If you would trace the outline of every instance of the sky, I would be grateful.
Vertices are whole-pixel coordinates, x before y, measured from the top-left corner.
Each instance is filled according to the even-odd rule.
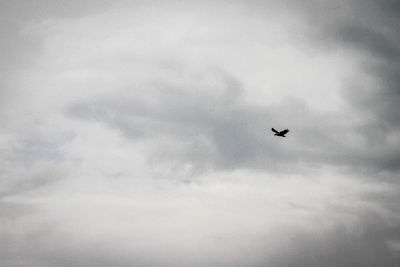
[[[17,0],[0,0],[0,265],[6,267],[97,266],[197,267],[201,266],[298,267],[399,266],[400,262],[400,89],[400,31],[400,2],[393,0],[369,0],[195,1]],[[291,130],[285,139],[273,136],[271,128]]]

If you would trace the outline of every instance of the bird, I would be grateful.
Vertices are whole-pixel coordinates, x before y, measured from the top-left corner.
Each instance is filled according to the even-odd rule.
[[[280,132],[276,130],[273,128],[270,129],[276,134],[274,134],[275,136],[286,137],[285,134],[287,134],[289,131],[289,129],[284,129],[286,130],[280,131]]]

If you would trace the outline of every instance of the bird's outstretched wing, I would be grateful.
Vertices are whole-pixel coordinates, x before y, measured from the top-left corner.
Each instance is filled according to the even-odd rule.
[[[282,131],[279,133],[284,135],[288,133],[289,131],[289,129],[286,129]]]
[[[279,132],[273,128],[270,129],[273,131],[273,132],[278,134]]]

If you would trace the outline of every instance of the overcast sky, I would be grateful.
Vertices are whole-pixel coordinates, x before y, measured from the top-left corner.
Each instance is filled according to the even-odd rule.
[[[96,266],[201,267],[285,267],[400,266],[400,144],[400,4],[397,0],[211,1],[1,0],[0,8],[0,265],[6,267],[79,267]],[[271,128],[291,130],[286,138],[274,137]]]

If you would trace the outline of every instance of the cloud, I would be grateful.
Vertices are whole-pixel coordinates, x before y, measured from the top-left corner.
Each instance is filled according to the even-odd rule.
[[[25,192],[29,192],[58,181],[66,176],[68,162],[65,158],[61,148],[63,144],[69,140],[71,136],[65,135],[54,131],[45,134],[38,132],[35,133],[31,132],[27,135],[20,136],[16,135],[6,138],[7,148],[2,150],[2,159],[0,162],[0,170],[3,178],[1,182],[0,199],[12,195],[18,195]]]
[[[399,9],[398,4],[394,1],[353,1],[348,5],[344,5],[340,7],[346,11],[340,16],[341,20],[329,20],[316,16],[310,16],[310,18],[321,23],[319,37],[326,44],[337,49],[350,49],[361,54],[363,58],[362,65],[359,66],[368,76],[373,77],[373,82],[366,77],[368,83],[363,83],[363,81],[354,81],[349,85],[357,88],[348,88],[349,93],[348,100],[359,108],[364,112],[369,112],[375,115],[375,121],[371,120],[371,124],[377,124],[383,128],[386,132],[394,131],[398,132],[398,111],[396,103],[398,99],[398,95],[397,76],[393,74],[398,71],[399,45],[399,35],[396,30],[396,26],[398,22],[397,14]]]
[[[123,3],[86,11],[87,6],[71,15],[52,16],[25,23],[24,32],[40,41],[41,50],[31,49],[36,63],[12,72],[1,113],[2,122],[0,174],[1,264],[7,266],[86,266],[95,263],[99,266],[265,266],[378,265],[396,266],[398,259],[398,180],[399,142],[397,98],[398,43],[396,5],[388,1],[310,1],[304,2],[284,1],[280,3],[249,1],[182,3],[172,1],[167,3]],[[277,138],[271,134],[270,127],[291,129],[287,138]]]
[[[360,234],[354,234],[354,232],[344,227],[337,226],[323,235],[316,235],[313,233],[301,233],[293,238],[294,242],[289,249],[290,252],[285,255],[277,255],[276,261],[272,260],[273,266],[317,266],[321,265],[334,266],[375,266],[379,265],[388,266],[395,266],[400,259],[400,255],[394,251],[389,250],[386,241],[392,237],[399,238],[399,229],[395,227],[389,227],[384,230],[379,230],[379,227],[374,226],[370,226],[366,229],[363,229]],[[371,217],[365,220],[371,222]]]
[[[133,87],[92,101],[73,104],[66,110],[72,117],[89,121],[104,122],[107,126],[117,129],[133,140],[144,140],[153,148],[148,156],[154,163],[169,162],[182,166],[187,165],[192,166],[194,170],[237,169],[241,168],[298,172],[301,168],[316,165],[341,167],[358,172],[362,169],[367,169],[376,173],[383,171],[397,171],[396,146],[389,147],[384,144],[391,141],[396,145],[395,134],[390,141],[380,128],[369,127],[370,122],[359,122],[343,113],[317,112],[298,99],[288,99],[274,106],[260,106],[242,101],[245,89],[237,79],[223,72],[209,70],[192,75],[207,77],[205,81],[198,80],[196,84],[192,84],[185,79],[172,82],[164,81],[148,87],[145,100]],[[270,128],[277,126],[291,125],[290,139],[278,140],[271,135]],[[374,137],[379,137],[383,141],[375,140],[373,147],[369,141]],[[211,79],[219,88],[206,86]]]

